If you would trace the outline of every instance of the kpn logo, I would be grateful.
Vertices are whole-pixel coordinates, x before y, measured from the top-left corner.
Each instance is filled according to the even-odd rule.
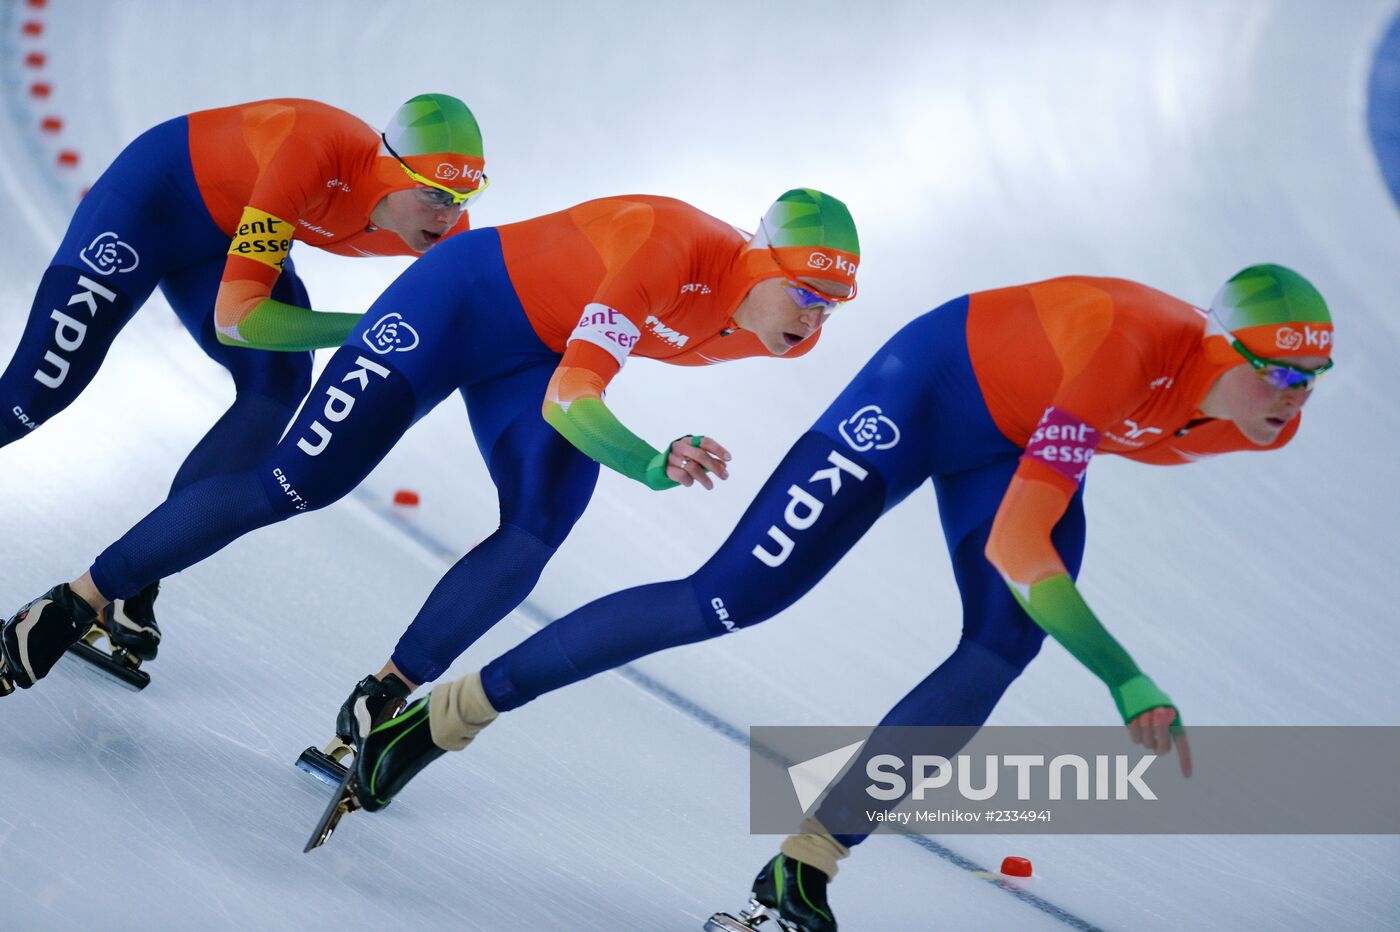
[[[864,739],[787,767],[788,775],[802,811],[806,815],[865,744]]]

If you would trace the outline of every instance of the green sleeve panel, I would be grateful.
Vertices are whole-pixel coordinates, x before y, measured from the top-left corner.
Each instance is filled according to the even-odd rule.
[[[545,420],[582,452],[599,463],[657,490],[672,488],[679,484],[665,477],[667,452],[656,450],[623,425],[600,398],[586,397],[573,401],[567,408],[555,402],[547,403],[544,414]]]
[[[340,346],[351,333],[360,320],[360,314],[319,312],[267,298],[259,302],[242,322],[232,332],[216,327],[219,343],[256,349],[285,351],[301,351]]]
[[[1010,587],[1017,600],[1034,621],[1061,644],[1108,687],[1125,722],[1152,708],[1166,706],[1175,708],[1169,697],[1142,672],[1127,652],[1102,625],[1082,597],[1070,577],[1063,573],[1038,581],[1026,591],[1014,585]]]

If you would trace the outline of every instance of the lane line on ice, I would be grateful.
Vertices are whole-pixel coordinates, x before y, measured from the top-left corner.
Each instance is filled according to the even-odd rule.
[[[991,883],[1027,905],[1071,928],[1091,932],[1102,932],[1100,927],[1004,878],[999,874],[927,836],[901,833],[902,837],[946,862],[965,871],[979,880]],[[754,746],[745,731],[633,666],[625,665],[611,671],[663,703],[735,744],[783,764],[789,763],[761,746]],[[348,497],[364,507],[369,514],[414,543],[432,557],[450,566],[462,557],[461,553],[398,512],[380,496],[361,487],[354,490]],[[514,611],[527,622],[526,627],[538,630],[555,619],[528,599]]]

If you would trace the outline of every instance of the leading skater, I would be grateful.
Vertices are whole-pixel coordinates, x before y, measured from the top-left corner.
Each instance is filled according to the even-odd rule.
[[[229,370],[236,393],[235,401],[188,455],[171,483],[172,495],[205,477],[248,469],[270,452],[311,384],[312,348],[339,345],[359,320],[358,314],[314,312],[289,254],[294,240],[343,256],[416,255],[470,225],[466,205],[486,184],[481,133],[472,112],[456,97],[425,93],[399,106],[382,134],[349,113],[312,100],[275,99],[192,113],[158,125],[128,144],[82,199],[36,293],[25,330],[0,381],[0,448],[26,436],[71,404],[93,378],[117,335],[158,286],[202,352]],[[97,615],[114,648],[144,660],[155,657],[161,635],[152,609],[159,582],[153,578]]]
[[[111,598],[121,598],[206,557],[249,531],[334,502],[357,485],[411,425],[450,393],[460,390],[500,499],[500,527],[444,575],[378,675],[365,677],[345,703],[337,728],[347,742],[417,685],[435,679],[462,651],[523,600],[586,506],[602,463],[656,490],[726,478],[730,454],[713,439],[688,434],[657,451],[622,425],[603,401],[604,390],[631,355],[682,365],[706,365],[747,357],[796,357],[809,351],[833,308],[854,297],[860,245],[846,205],[828,195],[806,188],[787,191],[767,210],[753,238],[681,201],[644,195],[604,198],[525,222],[465,233],[433,249],[392,283],[333,356],[281,443],[251,468],[191,483],[102,553],[82,578],[55,587],[10,618],[0,633],[0,654],[10,680],[27,689],[41,679]]]
[[[1303,277],[1277,265],[1247,267],[1224,284],[1207,312],[1138,283],[1113,279],[1073,277],[963,296],[917,318],[893,337],[787,454],[718,553],[687,579],[638,587],[597,600],[544,628],[475,674],[444,685],[372,731],[355,763],[354,798],[366,810],[381,809],[423,767],[447,750],[461,749],[498,716],[550,691],[653,652],[743,629],[776,615],[813,587],[882,515],[930,478],[963,604],[963,633],[956,651],[887,713],[881,725],[980,725],[1050,634],[1104,682],[1133,739],[1163,755],[1176,743],[1183,772],[1190,776],[1189,748],[1176,706],[1094,616],[1075,586],[1085,541],[1082,480],[1093,455],[1108,453],[1158,465],[1183,464],[1228,451],[1277,449],[1292,439],[1318,376],[1331,367],[1332,324],[1323,298]],[[829,932],[836,927],[825,893],[839,861],[866,836],[833,834],[821,824],[837,794],[832,794],[757,876],[747,917],[715,916],[713,929],[744,929],[772,914],[804,932]]]

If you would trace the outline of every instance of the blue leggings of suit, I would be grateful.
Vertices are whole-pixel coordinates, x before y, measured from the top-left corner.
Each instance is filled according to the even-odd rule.
[[[512,710],[546,692],[659,650],[713,637],[760,623],[787,608],[819,582],[882,515],[930,478],[963,607],[962,638],[953,653],[888,712],[882,725],[981,725],[1003,693],[1039,650],[1045,633],[1024,612],[983,554],[991,524],[1023,450],[998,431],[984,403],[967,351],[965,297],[920,316],[892,337],[783,459],[723,545],[696,573],[682,580],[642,586],[604,597],[550,624],[484,668],[481,675],[488,698],[499,711]],[[1085,530],[1081,490],[1053,532],[1053,541],[1072,575],[1078,576]],[[839,835],[850,846],[865,836]]]
[[[528,321],[506,271],[497,232],[489,228],[460,234],[432,248],[388,287],[329,362],[282,440],[249,468],[190,484],[164,503],[98,557],[91,570],[99,590],[108,597],[125,597],[151,581],[190,566],[250,531],[332,503],[356,487],[412,424],[456,390],[464,397],[474,436],[499,493],[500,526],[445,574],[398,643],[392,659],[410,680],[420,683],[435,680],[460,653],[524,599],[589,502],[599,468],[544,421],[540,412],[548,383],[561,357],[541,343]]]
[[[117,335],[158,285],[203,352],[228,370],[234,381],[237,399],[188,456],[175,477],[172,490],[217,473],[245,468],[269,451],[310,385],[311,354],[247,350],[217,343],[212,314],[230,240],[216,226],[200,198],[190,161],[187,120],[182,117],[152,128],[128,145],[80,202],[62,242],[42,278],[20,341],[0,380],[0,447],[23,437],[71,404],[92,380]],[[272,293],[277,300],[308,307],[308,295],[289,259]]]

